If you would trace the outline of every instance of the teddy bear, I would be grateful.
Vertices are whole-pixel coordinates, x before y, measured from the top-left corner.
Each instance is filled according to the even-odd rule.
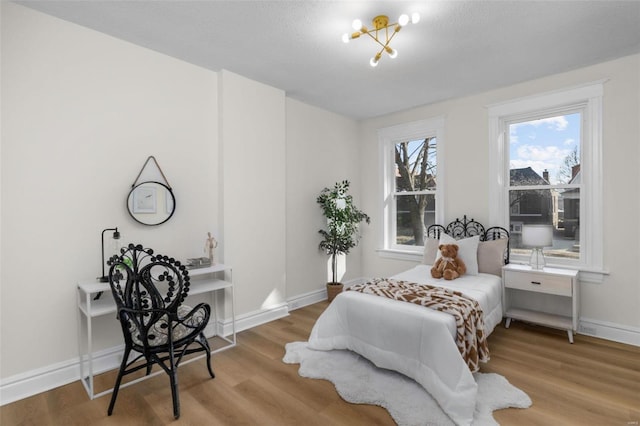
[[[462,260],[457,257],[458,251],[458,245],[454,244],[440,244],[439,248],[441,255],[436,261],[434,265],[431,269],[431,273],[432,277],[437,279],[442,278],[449,280],[457,278],[466,273],[466,266]]]

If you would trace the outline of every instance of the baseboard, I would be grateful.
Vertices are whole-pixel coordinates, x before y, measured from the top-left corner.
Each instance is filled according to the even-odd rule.
[[[288,304],[289,310],[294,310],[323,301],[327,300],[327,294],[326,287],[318,290],[300,295],[287,300]]]
[[[70,360],[36,369],[3,379],[0,383],[0,406],[8,404],[73,382],[80,380],[79,357]],[[241,315],[236,318],[236,333],[283,317],[288,316],[288,304],[284,302],[270,308]],[[93,369],[96,374],[119,368],[123,353],[124,345],[118,346],[99,351],[94,353]],[[217,335],[230,336],[233,331],[233,324],[230,318],[219,320],[217,324],[212,322],[204,330],[206,337]]]
[[[54,364],[3,379],[0,385],[0,405],[4,405],[36,394],[45,391],[79,380],[79,366],[78,359]]]
[[[327,291],[325,287],[321,289],[317,290],[287,299],[289,310],[293,310],[297,309],[320,302],[327,300]],[[345,288],[347,288],[354,284],[366,282],[366,278],[357,278],[343,282]]]
[[[270,308],[239,315],[236,318],[236,332],[238,332],[252,328],[268,322],[273,321],[288,316],[288,306],[287,302],[283,302]],[[229,336],[231,329],[231,323],[229,320],[225,320],[224,329],[224,334]]]
[[[578,333],[581,334],[613,341],[636,346],[640,346],[640,328],[630,327],[608,322],[584,318],[580,318]]]

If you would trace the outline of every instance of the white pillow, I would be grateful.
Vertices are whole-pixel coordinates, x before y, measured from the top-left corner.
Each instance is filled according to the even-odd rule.
[[[438,247],[440,243],[436,238],[425,238],[425,242],[423,256],[423,264],[428,265],[434,265],[436,257],[439,252]]]
[[[477,256],[479,241],[479,236],[475,236],[459,240],[457,240],[447,234],[442,234],[440,238],[440,244],[457,244],[459,248],[458,253],[458,257],[465,263],[468,275],[478,275],[478,260]],[[439,250],[436,259],[442,256]]]
[[[497,240],[484,241],[479,243],[477,255],[478,255],[478,271],[481,273],[487,273],[502,277],[502,268],[504,265],[504,256],[508,241],[505,237]]]

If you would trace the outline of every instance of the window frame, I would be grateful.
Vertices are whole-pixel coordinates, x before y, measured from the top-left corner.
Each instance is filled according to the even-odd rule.
[[[604,272],[603,265],[603,186],[602,181],[603,159],[602,120],[603,86],[605,80],[579,86],[527,97],[488,106],[489,127],[490,177],[490,205],[502,207],[490,210],[490,223],[507,227],[509,223],[509,157],[507,132],[509,124],[528,117],[552,114],[556,111],[560,114],[573,110],[580,110],[582,114],[581,157],[581,181],[580,229],[581,255],[579,260],[552,258],[551,265],[580,270],[582,278],[595,282],[601,282]],[[526,259],[522,256],[514,255],[512,261],[525,263]]]
[[[432,137],[436,137],[436,162],[437,172],[436,191],[420,191],[416,193],[434,193],[435,199],[435,217],[436,223],[440,223],[444,215],[444,143],[445,136],[444,131],[445,122],[444,115],[423,120],[378,129],[380,168],[381,172],[380,177],[380,209],[382,217],[378,252],[383,256],[401,259],[408,259],[415,260],[416,256],[423,256],[424,245],[402,245],[396,243],[396,205],[394,201],[395,189],[395,144]]]

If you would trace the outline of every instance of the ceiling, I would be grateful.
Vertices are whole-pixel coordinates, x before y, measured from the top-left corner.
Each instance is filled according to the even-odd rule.
[[[482,0],[466,1],[283,1],[194,1],[176,0],[154,1],[76,1],[21,1],[17,3],[214,71],[225,69],[285,91],[288,97],[358,119],[364,119],[461,96],[477,93],[597,63],[640,52],[640,0],[575,1]],[[370,67],[369,60],[377,51],[373,40],[363,37],[344,45],[340,35],[351,31],[351,21],[359,17],[370,29],[373,16],[384,14],[395,22],[400,13],[421,13],[419,24],[409,24],[398,33],[391,44],[399,53],[395,60],[384,55],[376,68]]]

